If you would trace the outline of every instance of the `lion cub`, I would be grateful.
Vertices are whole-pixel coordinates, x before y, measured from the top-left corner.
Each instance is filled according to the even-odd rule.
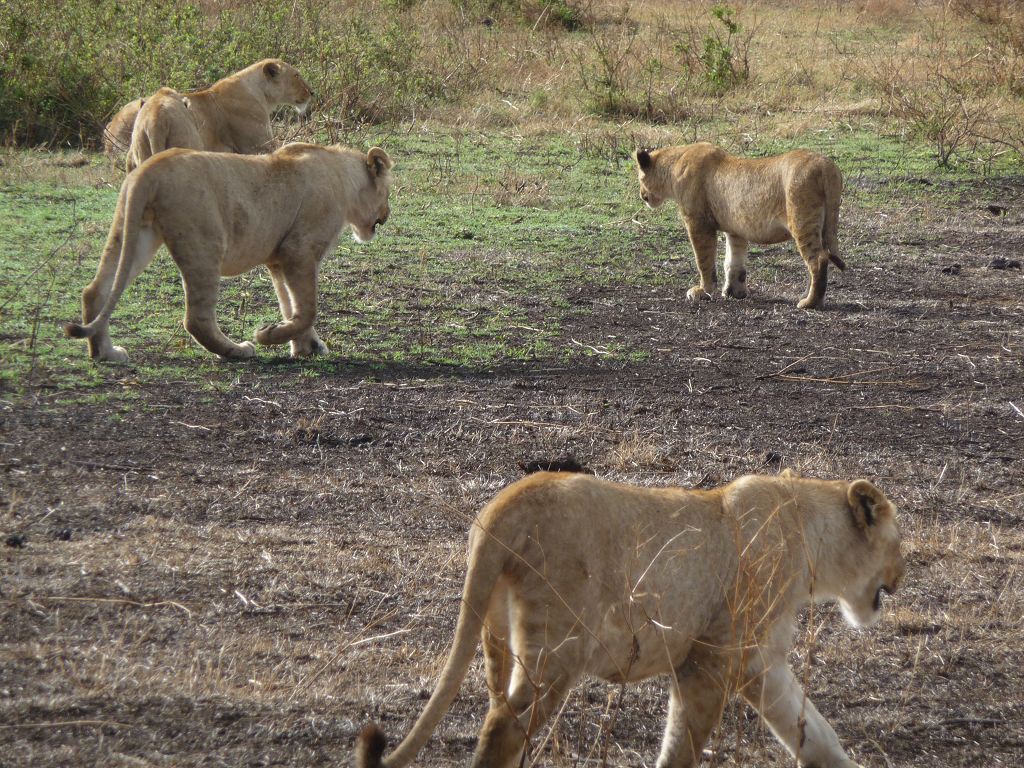
[[[807,295],[797,303],[801,309],[820,308],[826,291],[828,261],[842,270],[846,266],[838,254],[837,230],[842,184],[841,171],[831,159],[812,151],[796,150],[774,157],[755,159],[735,157],[707,142],[635,152],[642,198],[649,207],[657,208],[670,198],[676,202],[690,238],[701,282],[688,290],[687,299],[710,299],[717,286],[715,263],[718,231],[726,234],[725,285],[721,294],[735,298],[746,298],[746,260],[748,243],[771,244],[794,239],[811,277]]]
[[[265,346],[290,342],[292,357],[328,352],[313,326],[317,309],[317,278],[320,261],[334,250],[343,228],[349,225],[357,242],[369,242],[388,217],[392,161],[382,149],[374,148],[365,154],[352,149],[292,143],[269,155],[253,156],[174,149],[157,154],[125,178],[96,276],[82,294],[82,324],[68,323],[64,329],[68,336],[88,339],[90,356],[101,361],[126,362],[127,352],[111,343],[108,330],[111,315],[122,293],[153,259],[161,245],[165,243],[182,276],[186,306],[184,326],[200,345],[223,358],[250,358],[256,353],[252,342],[237,344],[223,334],[217,323],[215,309],[221,276],[235,276],[265,263],[275,286],[283,321],[257,329],[254,341]]]
[[[414,759],[453,702],[482,639],[489,706],[473,759],[474,768],[512,768],[523,764],[523,751],[585,674],[619,684],[668,674],[670,701],[658,768],[689,768],[699,761],[704,744],[721,717],[728,695],[739,694],[757,711],[802,766],[854,767],[833,729],[806,696],[787,662],[798,611],[808,603],[836,600],[851,623],[870,626],[881,616],[882,593],[893,593],[905,573],[895,509],[882,492],[867,480],[825,481],[791,476],[747,476],[713,490],[638,487],[606,481],[589,475],[540,472],[519,481],[500,492],[478,515],[470,530],[467,572],[453,644],[435,689],[411,732],[385,757],[385,736],[375,725],[365,728],[356,745],[356,768],[402,768]]]

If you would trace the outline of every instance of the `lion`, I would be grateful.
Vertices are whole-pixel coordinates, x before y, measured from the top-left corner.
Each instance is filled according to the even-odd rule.
[[[849,482],[800,478],[788,472],[778,476],[745,476],[717,489],[646,488],[616,483],[581,474],[541,472],[527,477],[502,490],[478,515],[470,532],[467,574],[454,639],[437,686],[408,736],[385,758],[386,738],[376,725],[366,726],[356,742],[356,768],[402,768],[414,759],[453,702],[482,638],[489,705],[472,764],[478,768],[518,767],[525,748],[585,673],[613,683],[635,682],[660,674],[672,674],[667,724],[657,767],[684,768],[696,764],[710,732],[720,720],[727,696],[736,691],[757,710],[780,741],[803,766],[857,766],[846,755],[833,729],[806,697],[787,660],[799,610],[809,603],[835,599],[850,622],[865,627],[879,620],[883,593],[894,593],[905,572],[894,506],[876,486],[863,478]]]
[[[104,153],[113,160],[126,153],[130,147],[132,132],[137,115],[144,103],[144,98],[138,98],[124,105],[105,126],[103,133],[103,141]]]
[[[245,154],[272,152],[275,144],[270,117],[277,105],[293,105],[300,113],[304,112],[312,95],[311,89],[295,67],[279,59],[265,59],[219,81],[205,89],[182,93],[163,87],[145,100],[136,117],[126,164],[129,172],[153,155],[167,148],[176,147]]]
[[[224,359],[245,359],[256,354],[252,342],[235,343],[221,332],[214,313],[221,276],[235,276],[265,263],[275,286],[283,321],[257,329],[254,340],[263,346],[289,342],[293,358],[329,351],[313,328],[317,307],[317,279],[320,260],[334,250],[343,227],[349,225],[357,242],[369,242],[388,217],[392,161],[384,150],[374,146],[366,155],[354,149],[293,143],[269,155],[249,156],[173,148],[154,156],[125,178],[96,276],[82,293],[82,324],[69,323],[64,327],[68,337],[87,338],[92,359],[121,363],[129,358],[123,348],[112,345],[107,326],[121,294],[152,260],[160,246],[165,243],[182,276],[186,303],[184,326],[199,344]]]
[[[717,285],[715,262],[719,230],[726,234],[725,285],[721,295],[741,299],[748,295],[746,259],[748,243],[772,244],[794,239],[810,275],[808,293],[796,306],[804,309],[821,308],[826,290],[828,262],[844,271],[846,265],[839,255],[837,232],[843,175],[833,160],[812,151],[796,150],[777,156],[755,159],[735,157],[708,142],[635,152],[642,199],[650,208],[657,208],[670,198],[675,201],[688,232],[701,281],[687,292],[688,300],[711,299]]]

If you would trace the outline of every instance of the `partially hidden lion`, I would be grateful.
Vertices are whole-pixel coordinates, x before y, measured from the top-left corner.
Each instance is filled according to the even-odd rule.
[[[82,293],[82,322],[65,325],[67,336],[88,339],[90,356],[101,361],[126,362],[127,352],[111,343],[107,326],[121,294],[154,257],[161,245],[165,243],[182,276],[186,302],[184,326],[199,344],[223,358],[248,358],[256,353],[251,342],[236,344],[221,332],[214,314],[221,276],[239,275],[263,263],[268,267],[277,294],[283,321],[257,329],[254,340],[263,346],[290,342],[292,357],[328,352],[313,326],[317,310],[317,278],[320,259],[333,252],[344,226],[349,225],[357,242],[369,242],[388,217],[392,161],[384,150],[376,147],[365,153],[342,147],[296,143],[287,145],[269,155],[252,156],[173,149],[157,154],[125,178],[96,276]]]
[[[132,132],[137,115],[144,103],[144,99],[138,98],[124,105],[105,126],[102,138],[104,152],[110,159],[115,159],[126,153],[130,147]]]
[[[477,516],[469,537],[468,567],[454,640],[437,686],[408,736],[385,758],[386,738],[376,725],[366,726],[356,742],[356,768],[399,768],[412,762],[451,705],[482,639],[489,705],[472,764],[478,768],[518,767],[529,741],[560,708],[567,693],[586,673],[614,683],[636,682],[659,674],[672,674],[668,718],[657,767],[685,768],[696,764],[731,692],[746,698],[802,766],[853,766],[833,730],[808,699],[787,663],[798,609],[810,603],[837,599],[846,617],[855,625],[872,625],[882,613],[881,593],[893,593],[905,573],[895,509],[880,490],[867,480],[827,481],[800,478],[787,472],[780,476],[746,476],[714,490],[658,489],[614,483],[583,474],[539,473],[520,480],[499,493]]]
[[[135,121],[125,168],[130,172],[155,153],[173,147],[245,154],[266,153],[276,148],[270,117],[273,111],[279,105],[293,105],[301,114],[307,106],[312,94],[309,86],[295,67],[279,59],[265,59],[212,84],[209,88],[183,93],[164,87],[144,100]]]
[[[688,300],[711,299],[717,287],[716,258],[718,231],[726,233],[725,280],[722,296],[746,298],[748,243],[765,244],[794,240],[810,275],[807,295],[797,303],[799,308],[821,308],[827,285],[827,269],[830,261],[842,271],[846,267],[839,255],[837,233],[842,187],[842,173],[832,160],[816,152],[797,150],[773,157],[752,159],[733,156],[708,142],[638,151],[634,155],[638,170],[642,200],[651,208],[657,208],[667,200],[674,200],[684,221],[695,256],[700,282],[688,290]]]

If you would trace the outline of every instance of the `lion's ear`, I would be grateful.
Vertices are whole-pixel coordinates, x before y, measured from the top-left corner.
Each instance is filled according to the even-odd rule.
[[[863,479],[859,479],[851,483],[848,492],[848,500],[854,522],[859,529],[866,529],[876,524],[882,510],[886,506],[887,502],[885,495],[869,481]]]
[[[649,151],[645,149],[640,149],[635,152],[634,157],[640,169],[647,171],[653,164],[653,159],[651,156]]]
[[[279,64],[273,61],[271,61],[264,64],[263,71],[267,77],[272,79],[282,72]]]
[[[385,151],[378,147],[372,147],[367,154],[367,163],[372,175],[378,176],[392,168],[393,162]]]

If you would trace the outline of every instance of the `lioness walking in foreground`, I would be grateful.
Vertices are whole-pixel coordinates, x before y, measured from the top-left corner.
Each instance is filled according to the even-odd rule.
[[[688,290],[688,300],[712,298],[717,286],[715,263],[719,230],[726,234],[725,283],[722,296],[746,298],[746,259],[748,243],[771,244],[794,239],[807,267],[810,279],[807,295],[797,303],[799,308],[820,308],[826,293],[828,261],[845,270],[838,252],[837,229],[842,186],[842,174],[834,162],[821,154],[799,149],[775,157],[751,159],[732,156],[707,142],[635,152],[642,198],[649,207],[657,208],[670,198],[676,202],[690,238],[701,282]]]
[[[316,315],[318,266],[322,258],[334,250],[343,226],[350,225],[357,242],[368,242],[388,217],[392,161],[380,147],[365,154],[352,149],[295,143],[261,157],[172,149],[155,156],[125,178],[97,275],[82,294],[83,324],[67,323],[66,335],[88,339],[90,356],[101,361],[126,362],[127,352],[111,343],[107,325],[122,292],[151,261],[164,242],[181,273],[186,298],[185,327],[200,345],[224,358],[248,358],[256,354],[252,343],[237,344],[220,332],[215,313],[220,277],[241,274],[263,263],[269,268],[284,321],[256,330],[255,342],[265,345],[291,343],[292,357],[328,352],[313,326]]]
[[[828,482],[792,476],[747,476],[714,490],[655,489],[613,483],[582,474],[537,473],[506,488],[480,512],[470,532],[467,576],[453,644],[436,688],[409,735],[384,759],[385,738],[377,726],[367,726],[357,741],[355,766],[399,768],[413,761],[451,704],[482,639],[490,705],[472,763],[479,768],[518,767],[523,750],[585,673],[619,684],[670,673],[670,707],[658,768],[682,768],[694,765],[731,692],[738,692],[759,712],[779,739],[804,766],[853,767],[833,730],[806,697],[787,662],[797,611],[807,603],[836,599],[851,622],[867,626],[880,618],[882,592],[893,592],[905,572],[894,508],[879,489],[866,480]]]
[[[280,59],[265,59],[218,81],[208,88],[184,93],[165,87],[145,99],[135,118],[126,163],[129,172],[156,153],[174,147],[246,154],[263,153],[273,151],[275,143],[270,117],[276,106],[291,105],[303,113],[311,97],[311,90],[296,68]]]

